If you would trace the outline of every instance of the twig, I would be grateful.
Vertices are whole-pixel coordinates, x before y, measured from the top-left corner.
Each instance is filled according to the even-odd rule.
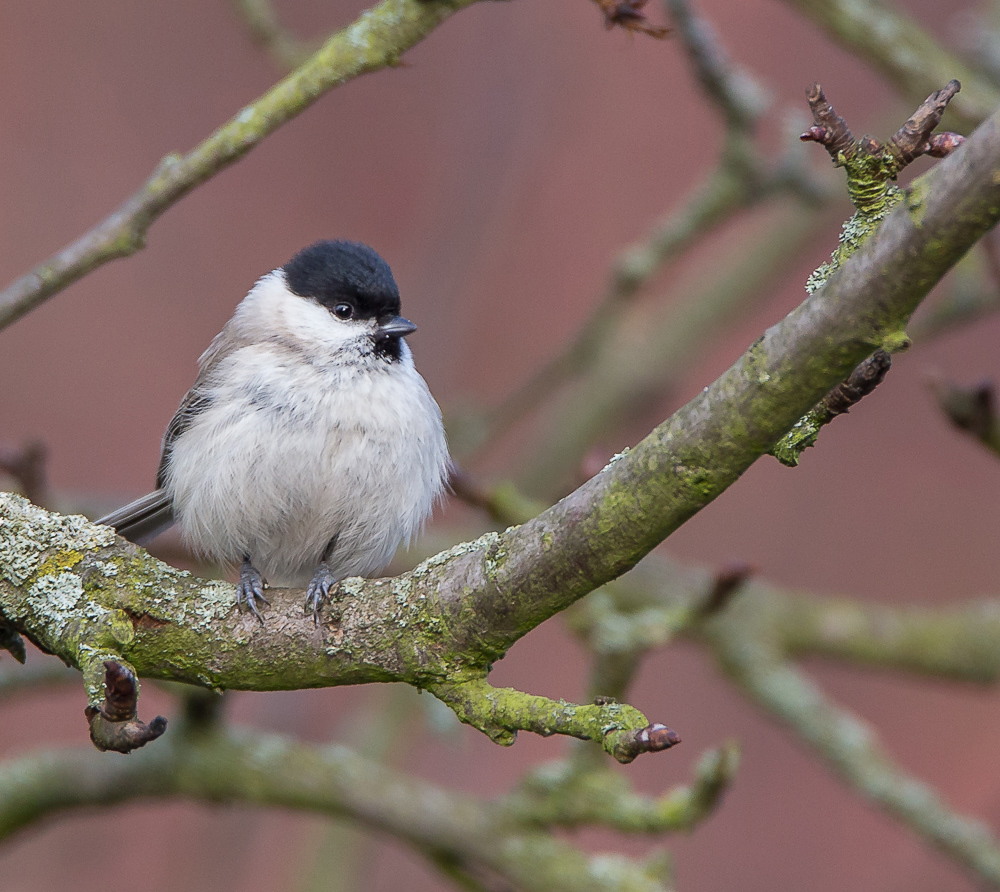
[[[868,136],[856,139],[841,116],[835,112],[818,83],[807,90],[808,102],[814,118],[814,125],[801,135],[800,140],[818,142],[826,148],[834,163],[846,169],[848,191],[857,212],[842,236],[841,258],[863,240],[898,200],[898,192],[892,184],[900,172],[917,157],[926,153],[942,158],[962,145],[965,137],[948,132],[930,136],[951,100],[960,90],[960,83],[954,79],[943,88],[928,96],[910,119],[885,143]]]
[[[660,797],[636,795],[628,778],[620,772],[611,772],[601,762],[602,768],[583,767],[571,760],[543,765],[528,776],[517,791],[498,801],[498,808],[520,820],[535,822],[547,826],[578,827],[589,825],[604,826],[628,833],[646,833],[689,832],[716,809],[734,777],[739,764],[739,747],[732,741],[719,748],[707,751],[698,762],[693,784],[675,789]]]
[[[123,663],[105,659],[105,698],[99,705],[92,704],[87,706],[86,711],[92,743],[101,751],[113,750],[122,753],[128,753],[163,735],[168,722],[160,715],[147,725],[137,719],[138,684],[134,671]]]
[[[912,116],[892,137],[889,145],[898,160],[900,170],[922,155],[927,154],[937,158],[944,157],[964,142],[964,137],[956,133],[946,131],[932,136],[932,131],[936,128],[949,104],[960,89],[960,82],[953,78],[945,87],[930,94]]]
[[[705,631],[721,663],[735,682],[755,701],[782,720],[817,751],[857,791],[893,815],[960,864],[995,885],[1000,885],[1000,844],[986,826],[955,813],[943,804],[933,789],[904,772],[883,751],[873,730],[858,718],[829,702],[812,682],[770,650],[766,642],[758,640],[747,647],[745,628],[734,628],[734,617],[727,622]]]
[[[0,329],[7,326],[50,297],[107,261],[131,255],[144,246],[147,230],[158,217],[198,185],[228,167],[289,120],[305,110],[326,92],[356,77],[398,63],[400,56],[446,19],[477,0],[385,0],[361,15],[354,23],[331,37],[311,59],[245,108],[187,155],[168,155],[142,187],[104,221],[0,293]]]
[[[927,154],[937,157],[944,157],[965,142],[963,137],[957,133],[945,132],[932,136],[951,100],[961,89],[959,81],[952,79],[945,87],[930,94],[886,145],[870,137],[856,139],[842,117],[836,113],[819,84],[814,84],[806,93],[815,124],[799,137],[804,141],[816,141],[825,147],[836,164],[844,166],[859,162],[865,164],[888,151],[893,159],[887,163],[882,179],[894,179],[900,171],[918,157]]]
[[[825,197],[825,191],[809,173],[784,159],[770,169],[751,140],[754,125],[766,107],[764,92],[746,72],[734,66],[708,23],[693,15],[683,0],[671,0],[670,10],[678,24],[678,33],[710,101],[721,111],[727,127],[718,167],[694,190],[681,206],[658,221],[645,239],[623,250],[613,265],[603,292],[591,315],[566,349],[549,361],[484,418],[453,419],[451,426],[453,451],[466,458],[485,443],[489,443],[538,406],[564,383],[588,369],[620,330],[623,314],[643,287],[687,249],[731,220],[737,213],[786,191],[813,205]]]
[[[544,735],[561,734],[599,743],[606,752],[623,764],[633,761],[638,755],[665,750],[681,743],[679,734],[660,723],[649,723],[635,708],[606,697],[597,698],[592,705],[581,706],[537,696],[531,696],[506,688],[493,688],[483,680],[428,685],[428,689],[451,708],[462,722],[469,724],[486,734],[496,743],[513,745],[519,730],[527,730]]]
[[[729,126],[750,132],[769,105],[769,99],[753,77],[733,63],[710,22],[693,13],[687,0],[666,0],[665,5],[677,27],[678,34],[690,60],[697,78],[708,98],[722,113]]]
[[[609,30],[616,27],[622,28],[630,33],[638,33],[645,34],[656,39],[664,39],[670,32],[669,28],[651,24],[642,10],[647,4],[648,0],[594,0],[603,13],[605,26]]]
[[[846,413],[863,398],[869,394],[883,381],[891,366],[891,358],[888,352],[881,348],[856,367],[849,377],[826,394],[820,402],[808,413],[773,447],[771,454],[781,463],[790,467],[797,466],[804,450],[815,445],[820,429],[838,416]]]
[[[723,162],[680,207],[659,221],[645,239],[623,250],[613,265],[604,292],[590,316],[568,346],[538,370],[495,409],[467,436],[452,445],[459,456],[469,455],[486,443],[491,442],[538,406],[567,381],[588,369],[621,329],[623,313],[648,281],[664,270],[688,248],[719,228],[737,212],[762,199],[767,190],[761,189],[751,169],[741,162],[733,165]]]
[[[895,206],[902,200],[902,192],[894,185],[899,172],[918,155],[936,153],[947,155],[963,144],[964,138],[951,133],[939,134],[940,140],[929,135],[950,101],[961,88],[954,79],[944,88],[929,95],[915,113],[887,144],[868,136],[856,140],[843,118],[836,114],[819,84],[814,84],[806,93],[814,119],[814,126],[801,135],[801,140],[818,142],[827,149],[835,165],[845,168],[847,175],[847,190],[856,212],[843,226],[839,244],[830,261],[823,264],[808,277],[805,290],[810,293],[817,291],[854,251],[869,238]]]
[[[716,267],[712,278],[697,289],[687,289],[673,301],[660,301],[623,335],[610,342],[592,358],[585,372],[563,398],[548,409],[538,443],[533,445],[531,462],[518,478],[522,490],[541,498],[555,498],[580,479],[580,465],[586,453],[604,437],[620,433],[625,420],[664,400],[673,382],[677,381],[701,355],[705,345],[723,326],[730,325],[735,314],[750,307],[753,301],[764,298],[823,221],[815,213],[796,206],[780,216],[772,226],[763,227]]]
[[[658,556],[645,561],[640,571],[603,592],[604,598],[587,600],[575,611],[574,624],[592,643],[611,631],[621,649],[645,647],[658,637],[665,640],[678,633],[710,645],[725,669],[750,697],[778,716],[824,756],[850,784],[963,865],[1000,885],[1000,846],[985,828],[949,811],[926,786],[906,775],[881,751],[870,728],[826,700],[822,692],[786,661],[791,655],[822,654],[854,662],[948,678],[995,683],[1000,677],[1000,613],[995,602],[945,609],[883,606],[841,598],[822,598],[787,592],[756,582],[747,583],[723,611],[705,614],[714,584],[708,574],[691,572]],[[622,593],[617,608],[610,593]]]
[[[318,48],[298,39],[286,28],[282,26],[277,13],[270,0],[234,0],[235,7],[247,25],[254,42],[266,50],[284,69],[291,70],[299,66]]]

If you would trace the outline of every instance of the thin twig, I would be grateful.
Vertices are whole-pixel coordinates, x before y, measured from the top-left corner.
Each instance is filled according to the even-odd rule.
[[[297,39],[290,30],[283,26],[273,5],[269,0],[234,0],[235,7],[246,23],[254,42],[263,48],[282,66],[287,70],[291,70],[304,63],[309,56],[318,48],[309,42]]]
[[[705,19],[695,14],[687,0],[666,0],[665,5],[669,11],[698,80],[707,97],[722,113],[728,126],[751,132],[770,103],[765,92],[748,72],[734,64],[711,24]]]
[[[457,11],[470,5],[477,0],[385,0],[361,15],[354,23],[331,37],[311,59],[245,108],[187,155],[167,155],[143,186],[104,221],[0,293],[0,330],[89,272],[111,260],[133,254],[144,246],[147,230],[159,216],[197,186],[229,166],[288,121],[306,109],[328,91],[356,77],[399,63],[400,56]]]

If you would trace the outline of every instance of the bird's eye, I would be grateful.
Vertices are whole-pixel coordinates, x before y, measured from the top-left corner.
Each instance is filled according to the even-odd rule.
[[[355,309],[349,304],[345,303],[339,303],[334,308],[334,313],[339,319],[346,320],[352,318]]]

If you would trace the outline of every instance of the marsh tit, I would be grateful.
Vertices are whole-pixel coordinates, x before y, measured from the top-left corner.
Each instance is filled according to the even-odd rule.
[[[416,534],[446,487],[449,459],[440,410],[414,365],[405,337],[417,328],[400,314],[400,296],[389,265],[367,245],[344,241],[321,241],[305,249],[257,282],[199,360],[199,375],[166,430],[154,492],[99,520],[132,541],[149,539],[176,521],[186,545],[201,558],[241,568],[236,598],[258,616],[265,583],[308,584],[306,605],[315,618],[331,587],[347,576],[370,574],[387,566],[399,544]]]

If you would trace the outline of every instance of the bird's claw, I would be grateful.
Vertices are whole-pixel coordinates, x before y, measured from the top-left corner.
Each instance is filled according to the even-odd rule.
[[[237,587],[237,603],[240,608],[244,604],[263,626],[263,618],[258,607],[258,602],[270,605],[262,593],[268,585],[260,573],[252,564],[249,558],[245,558],[241,566],[240,577]]]
[[[305,611],[311,610],[315,626],[319,624],[319,609],[328,597],[330,589],[339,581],[331,571],[326,561],[322,561],[318,567],[307,589],[307,595],[305,603]]]

